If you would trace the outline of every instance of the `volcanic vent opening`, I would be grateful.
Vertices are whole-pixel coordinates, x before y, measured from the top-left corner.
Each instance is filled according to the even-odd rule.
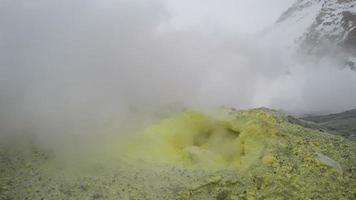
[[[225,115],[218,118],[214,118],[206,114],[193,112],[189,112],[163,120],[159,123],[150,127],[143,131],[133,143],[129,145],[126,158],[138,161],[142,164],[146,163],[151,164],[172,165],[180,167],[217,170],[224,169],[246,169],[254,164],[261,164],[266,157],[271,157],[268,146],[274,143],[277,130],[275,126],[275,118],[270,115],[261,112],[242,112],[238,115]]]

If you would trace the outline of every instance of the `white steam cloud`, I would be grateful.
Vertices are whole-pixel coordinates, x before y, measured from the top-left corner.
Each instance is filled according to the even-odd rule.
[[[62,0],[58,1],[40,0],[1,0],[0,6],[0,129],[3,134],[21,132],[55,134],[66,132],[85,132],[89,130],[96,132],[106,126],[127,126],[168,108],[190,107],[231,106],[242,108],[267,106],[300,114],[317,111],[340,111],[356,106],[356,73],[334,67],[331,62],[321,63],[317,66],[294,64],[286,53],[271,45],[261,45],[254,36],[247,37],[237,30],[222,29],[200,26],[173,26],[172,21],[177,20],[176,16],[163,1],[153,0]]]

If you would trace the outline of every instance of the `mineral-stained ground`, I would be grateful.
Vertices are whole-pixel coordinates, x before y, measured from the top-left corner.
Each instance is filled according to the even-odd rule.
[[[67,152],[60,156],[56,153],[25,140],[19,141],[4,140],[0,142],[0,200],[15,199],[66,199],[80,200],[89,199],[102,199],[139,200],[143,199],[186,200],[200,199],[204,200],[261,199],[343,199],[347,200],[356,199],[356,142],[342,137],[329,134],[311,126],[306,126],[276,111],[265,109],[257,109],[238,111],[231,109],[224,109],[215,113],[186,112],[163,120],[145,129],[133,137],[111,137],[98,141],[86,152]]]

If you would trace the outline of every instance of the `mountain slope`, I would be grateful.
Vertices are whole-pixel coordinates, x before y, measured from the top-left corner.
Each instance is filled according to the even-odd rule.
[[[340,134],[351,139],[356,139],[356,109],[351,110],[340,113],[327,115],[315,116],[310,116],[302,118],[304,120],[313,122],[325,128],[331,132],[333,133]]]
[[[280,42],[281,48],[305,54],[319,57],[328,56],[338,57],[346,65],[351,68],[355,67],[356,45],[356,0],[299,0],[294,4],[285,12],[281,16],[273,27],[267,31],[266,38]]]
[[[356,146],[354,141],[325,133],[293,123],[282,113],[266,109],[257,109],[240,111],[225,109],[220,112],[212,114],[189,112],[170,117],[152,125],[134,138],[111,138],[103,144],[102,139],[97,140],[89,151],[72,160],[63,160],[52,153],[33,145],[21,145],[0,140],[0,199],[138,199],[217,200],[240,199],[353,199],[356,194]],[[118,150],[122,145],[131,147]],[[76,155],[74,151],[64,157]],[[125,159],[116,162],[122,155]]]
[[[317,52],[321,53],[328,52],[321,48],[324,46],[333,45],[334,44],[347,49],[354,52],[356,45],[356,1],[352,0],[326,0],[328,1],[323,1],[321,9],[318,14],[313,23],[309,28],[308,32],[302,36],[303,46],[309,47],[309,51],[317,53]]]

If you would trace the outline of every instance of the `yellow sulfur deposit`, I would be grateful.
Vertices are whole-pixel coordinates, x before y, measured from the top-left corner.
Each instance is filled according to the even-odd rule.
[[[162,165],[167,164],[183,167],[205,169],[245,169],[259,160],[264,156],[264,151],[268,146],[274,143],[276,131],[274,118],[265,113],[245,113],[238,115],[230,114],[216,116],[212,117],[206,114],[195,112],[188,112],[164,120],[144,130],[133,143],[128,146],[126,156],[130,161],[137,161],[148,164]]]
[[[262,159],[262,163],[266,165],[272,165],[276,160],[274,156],[270,154],[265,155]]]
[[[64,159],[31,145],[26,149],[19,145],[9,145],[0,142],[0,176],[0,199],[47,199],[51,200],[64,199],[140,199],[165,200],[170,199],[197,200],[264,199],[268,200],[285,199],[355,199],[356,189],[356,146],[354,141],[322,132],[296,119],[292,119],[279,112],[267,109],[240,110],[224,109],[217,112],[188,112],[172,116],[148,127],[134,136],[109,136],[95,139],[90,147],[81,152],[73,151]]]

